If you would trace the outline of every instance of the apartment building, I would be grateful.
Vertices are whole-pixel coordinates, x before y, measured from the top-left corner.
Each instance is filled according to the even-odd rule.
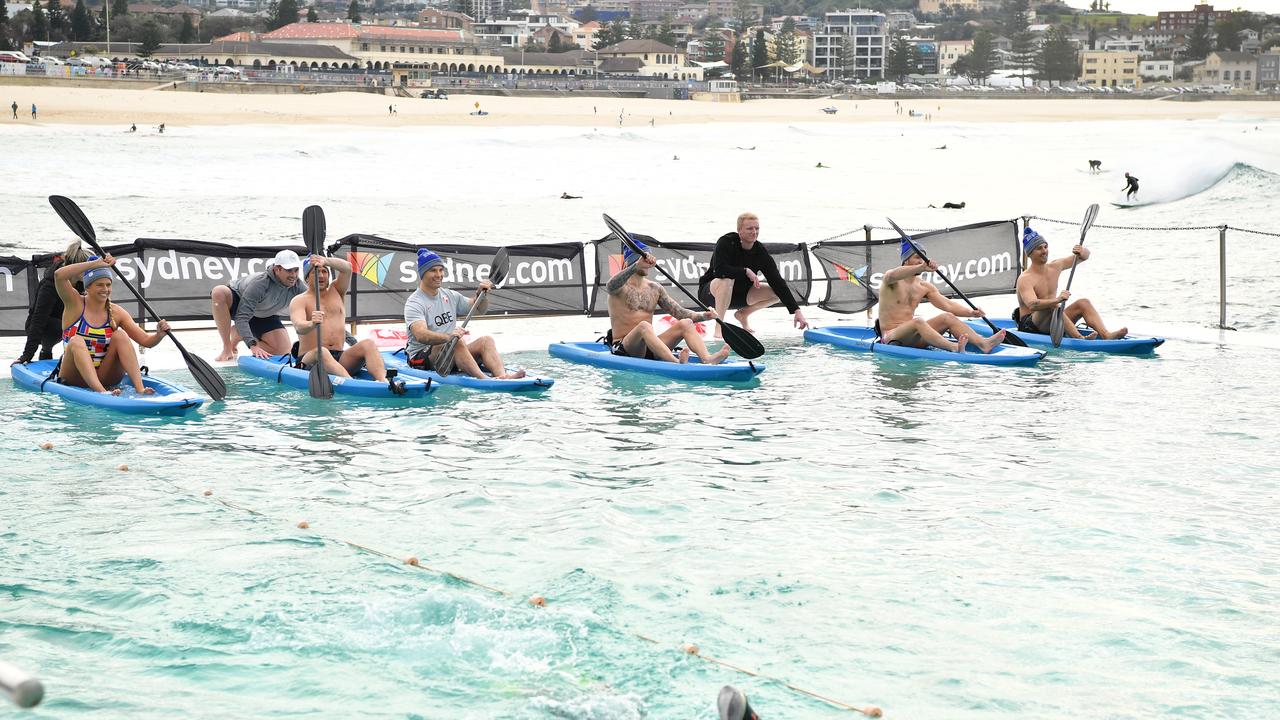
[[[829,71],[829,77],[850,76],[864,79],[883,77],[887,42],[885,15],[880,12],[859,9],[825,13],[820,29],[814,33],[812,63],[817,68]],[[846,54],[846,43],[849,47]]]

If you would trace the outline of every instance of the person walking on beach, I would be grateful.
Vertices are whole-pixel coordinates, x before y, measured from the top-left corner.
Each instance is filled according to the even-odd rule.
[[[345,297],[352,277],[351,263],[344,259],[311,255],[303,263],[303,280],[307,291],[290,301],[290,317],[299,339],[293,353],[304,368],[310,368],[317,362],[323,362],[326,373],[348,379],[363,366],[377,382],[388,382],[392,392],[397,395],[404,394],[404,382],[390,380],[381,354],[373,340],[366,338],[345,349],[346,331]],[[319,291],[319,310],[313,288],[313,280]],[[317,325],[322,325],[324,337],[317,337]]]
[[[717,241],[707,270],[699,279],[699,298],[705,304],[714,308],[719,318],[730,309],[736,309],[734,317],[744,329],[750,332],[749,317],[754,312],[782,302],[793,316],[793,324],[803,330],[809,325],[775,261],[763,243],[758,242],[761,222],[755,213],[745,212],[737,217],[736,231],[721,236]],[[717,322],[715,337],[722,337],[720,326]]]
[[[606,286],[611,327],[605,338],[613,355],[685,363],[691,350],[705,364],[720,364],[728,357],[730,350],[727,345],[715,354],[710,353],[694,324],[717,318],[716,311],[693,312],[677,304],[660,284],[647,279],[648,272],[657,265],[657,259],[633,235],[633,241],[643,254],[637,253],[624,243],[623,260],[626,266],[609,280]],[[659,309],[679,320],[672,327],[659,334],[652,325],[653,314]],[[678,358],[672,350],[682,339],[687,345]]]
[[[903,264],[886,272],[883,277],[876,329],[883,342],[918,348],[932,347],[953,352],[964,352],[967,345],[971,343],[987,354],[1002,342],[1006,334],[1003,330],[985,338],[961,321],[958,316],[983,317],[984,312],[945,298],[935,286],[919,277],[924,271],[937,271],[937,263],[930,260],[927,264],[908,242],[903,241],[899,250]],[[917,307],[926,300],[943,312],[927,321],[914,315]],[[953,342],[942,335],[942,331],[949,331],[957,340]]]
[[[292,299],[306,291],[307,287],[299,276],[302,262],[293,250],[281,250],[262,272],[237,279],[230,285],[218,285],[211,291],[212,313],[222,344],[222,350],[216,359],[221,362],[233,359],[237,356],[236,345],[242,340],[253,355],[260,358],[288,354],[292,348],[288,333],[278,315],[289,306]]]
[[[1076,255],[1081,263],[1089,259],[1090,251],[1081,245],[1074,246],[1071,255],[1052,261],[1048,260],[1048,242],[1037,232],[1027,226],[1022,239],[1025,268],[1017,280],[1016,289],[1019,306],[1012,316],[1019,330],[1029,333],[1049,334],[1049,326],[1054,309],[1062,302],[1070,300],[1070,291],[1057,292],[1061,272],[1072,265]],[[1085,298],[1080,298],[1064,307],[1064,330],[1066,336],[1078,339],[1119,339],[1127,335],[1127,327],[1108,332],[1092,302]],[[1075,324],[1082,319],[1093,332],[1087,335],[1081,333]]]
[[[457,325],[458,316],[465,317],[474,305],[476,313],[483,314],[487,307],[489,294],[494,288],[489,280],[480,281],[476,296],[469,300],[457,291],[442,287],[445,275],[445,261],[435,252],[422,247],[417,254],[417,266],[420,279],[417,288],[405,302],[404,317],[409,338],[406,350],[409,365],[415,369],[430,370],[440,367],[443,360],[442,352],[452,338],[459,338],[454,347],[452,362],[457,369],[474,378],[485,379],[485,369],[496,379],[512,379],[524,377],[526,372],[522,369],[508,372],[502,360],[493,338],[489,335],[466,343],[465,336],[470,332]]]
[[[18,104],[14,100],[11,106],[13,119],[17,119]]]
[[[1128,200],[1137,194],[1139,187],[1138,183],[1139,183],[1138,179],[1127,172],[1125,173],[1126,185],[1124,189],[1126,192],[1126,200]]]
[[[31,110],[31,116],[33,120],[37,120],[37,107],[35,103],[32,103]]]

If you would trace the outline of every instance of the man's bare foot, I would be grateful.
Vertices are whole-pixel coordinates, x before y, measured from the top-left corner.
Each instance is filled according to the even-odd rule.
[[[965,352],[969,340],[967,336],[961,335],[956,342],[956,348],[955,352],[961,353]]]
[[[237,351],[235,348],[227,349],[226,348],[214,359],[217,361],[227,361],[236,359],[237,355]]]
[[[1123,327],[1115,331],[1107,333],[1102,337],[1109,340],[1123,339],[1127,334],[1127,327]]]
[[[751,329],[747,321],[748,315],[744,313],[745,308],[735,311],[734,316],[742,328],[748,332],[754,334],[754,330]],[[718,323],[717,328],[719,329]]]
[[[516,369],[518,370],[506,372],[502,379],[517,379],[522,378],[526,376],[526,370],[522,368]]]
[[[690,350],[686,347],[682,347],[677,358],[677,362],[681,364],[686,364],[690,356]]]
[[[708,364],[717,365],[723,363],[728,357],[730,353],[730,348],[726,345],[717,352],[710,356]]]
[[[998,332],[980,342],[976,343],[984,353],[990,353],[994,348],[1002,343],[1006,335],[1006,330],[999,330]]]

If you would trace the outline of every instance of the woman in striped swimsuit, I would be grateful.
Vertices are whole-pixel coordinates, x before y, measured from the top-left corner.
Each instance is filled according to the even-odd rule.
[[[115,387],[127,375],[138,394],[152,394],[155,390],[144,386],[138,356],[130,340],[148,348],[156,346],[170,329],[166,320],[159,320],[157,333],[146,333],[124,309],[110,302],[114,257],[107,255],[105,259],[92,258],[88,261],[66,265],[55,272],[56,289],[64,304],[62,319],[64,351],[58,372],[61,383],[119,395],[121,390]],[[83,278],[84,296],[77,292],[72,284],[74,278]],[[115,336],[118,331],[123,331],[127,338]]]

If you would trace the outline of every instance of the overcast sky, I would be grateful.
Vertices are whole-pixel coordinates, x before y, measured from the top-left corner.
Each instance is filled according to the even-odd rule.
[[[1197,4],[1197,0],[1110,0],[1111,10],[1134,14],[1156,15],[1160,11],[1190,11]],[[1280,14],[1280,0],[1228,0],[1216,2],[1212,0],[1204,0],[1204,4],[1208,4],[1219,10],[1242,9],[1257,12]],[[1065,0],[1067,5],[1082,9],[1088,9],[1091,0]]]

